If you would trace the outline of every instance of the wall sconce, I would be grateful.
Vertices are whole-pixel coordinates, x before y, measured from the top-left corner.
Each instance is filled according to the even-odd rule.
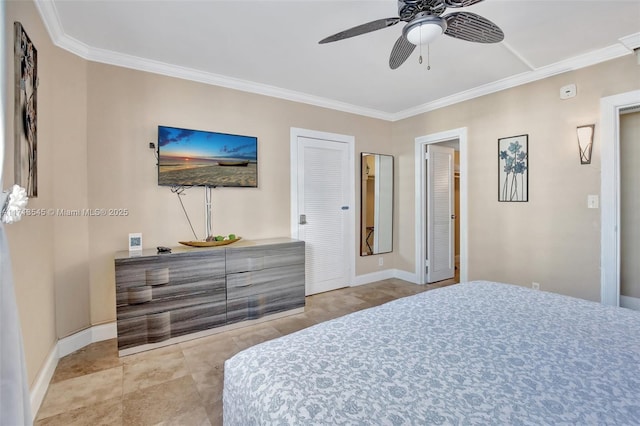
[[[581,164],[590,164],[591,160],[593,141],[595,125],[585,125],[577,127],[577,133],[579,148],[580,158]]]

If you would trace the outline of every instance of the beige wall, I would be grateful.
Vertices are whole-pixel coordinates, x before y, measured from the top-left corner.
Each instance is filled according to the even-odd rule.
[[[113,258],[114,252],[126,249],[128,232],[142,232],[144,248],[152,248],[159,245],[174,246],[181,240],[194,238],[178,201],[169,188],[157,186],[156,158],[147,145],[157,140],[157,125],[163,125],[257,136],[259,165],[258,189],[217,188],[212,191],[213,234],[233,233],[251,239],[290,235],[290,167],[290,127],[297,127],[355,136],[355,161],[359,161],[361,151],[390,153],[391,123],[383,121],[253,94],[90,62],[88,66],[88,156],[89,204],[91,208],[128,208],[128,217],[98,217],[89,219],[89,244],[91,276],[91,322],[95,324],[115,320],[115,299]],[[192,188],[183,199],[199,238],[204,238],[204,189]],[[358,247],[353,247],[358,275],[378,269],[377,260],[357,257]],[[360,207],[356,197],[355,214],[359,218]],[[358,175],[353,175],[354,182],[360,182]]]
[[[51,154],[51,160],[54,165],[53,196],[52,207],[58,210],[75,210],[86,208],[88,204],[87,143],[86,73],[87,65],[86,61],[60,49],[56,49],[58,60],[54,63],[56,79],[52,85],[53,97],[58,107],[50,112],[53,121],[52,138],[53,150]],[[90,289],[88,285],[89,275],[89,226],[88,217],[57,215],[54,220],[54,250],[56,298],[56,312],[57,334],[60,339],[90,326]]]
[[[620,175],[621,183],[620,187],[621,193],[621,270],[620,283],[621,295],[631,297],[640,298],[640,255],[640,194],[638,190],[640,179],[640,112],[620,115]]]
[[[600,97],[640,89],[639,68],[633,54],[622,58],[475,99],[397,122],[393,128],[393,144],[401,148],[397,151],[399,190],[396,229],[396,268],[414,272],[415,234],[414,207],[414,141],[416,137],[461,127],[468,128],[468,221],[469,227],[468,278],[495,280],[530,286],[532,281],[540,282],[542,289],[593,300],[600,299],[600,210],[586,207],[587,195],[600,193],[600,137],[596,134],[592,165],[584,166],[579,163],[576,135],[576,125],[595,123],[598,130]],[[498,203],[497,198],[497,138],[529,134],[529,203]],[[568,100],[559,100],[559,87],[569,83],[577,83],[578,97]]]
[[[38,50],[38,92],[38,197],[29,200],[28,209],[45,209],[70,206],[81,203],[86,194],[86,75],[84,61],[53,46],[32,2],[6,2],[5,21],[6,32],[3,36],[3,52],[7,66],[6,86],[7,90],[5,117],[7,125],[5,137],[7,142],[3,174],[4,188],[13,184],[14,127],[13,47],[13,21],[20,21]],[[53,348],[58,338],[89,326],[89,299],[87,255],[88,230],[86,221],[62,219],[49,214],[44,217],[25,217],[18,223],[7,226],[13,269],[16,296],[23,334],[29,380],[33,383],[46,358]]]
[[[6,227],[11,256],[15,290],[22,330],[29,381],[33,383],[37,373],[56,341],[53,232],[53,218],[45,217],[26,217],[21,221]],[[40,197],[30,200],[28,207],[35,209],[48,207],[53,200],[52,185],[53,165],[50,158],[52,150],[48,135],[54,123],[45,111],[51,111],[53,101],[50,95],[51,79],[48,75],[51,68],[50,41],[31,3],[15,2],[7,2],[5,12],[5,34],[3,34],[3,52],[7,66],[5,86],[7,95],[5,102],[6,141],[3,180],[5,189],[14,183],[13,155],[14,126],[13,103],[14,96],[13,75],[13,21],[20,21],[38,50],[40,85],[38,92],[38,168],[39,178],[38,185]]]

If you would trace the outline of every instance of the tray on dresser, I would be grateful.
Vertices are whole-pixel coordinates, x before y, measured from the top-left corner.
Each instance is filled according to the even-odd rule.
[[[179,241],[179,243],[185,245],[193,247],[210,247],[226,245],[239,241],[242,237],[237,237],[233,239],[229,239],[218,241]]]

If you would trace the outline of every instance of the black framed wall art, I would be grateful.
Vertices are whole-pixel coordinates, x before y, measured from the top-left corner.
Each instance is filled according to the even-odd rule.
[[[515,136],[498,139],[498,201],[505,202],[527,202],[529,197],[528,190],[528,175],[529,171],[528,154],[528,135]]]
[[[35,47],[20,22],[14,22],[14,56],[15,92],[14,128],[15,134],[14,157],[14,176],[16,184],[26,189],[28,197],[36,197],[38,193],[37,182],[37,88],[38,84],[37,67],[37,51]]]

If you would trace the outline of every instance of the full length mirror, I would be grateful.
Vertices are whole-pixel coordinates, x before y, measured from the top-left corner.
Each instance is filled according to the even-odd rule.
[[[361,153],[361,227],[360,252],[362,256],[391,252],[392,248],[393,204],[393,156],[369,153]]]

